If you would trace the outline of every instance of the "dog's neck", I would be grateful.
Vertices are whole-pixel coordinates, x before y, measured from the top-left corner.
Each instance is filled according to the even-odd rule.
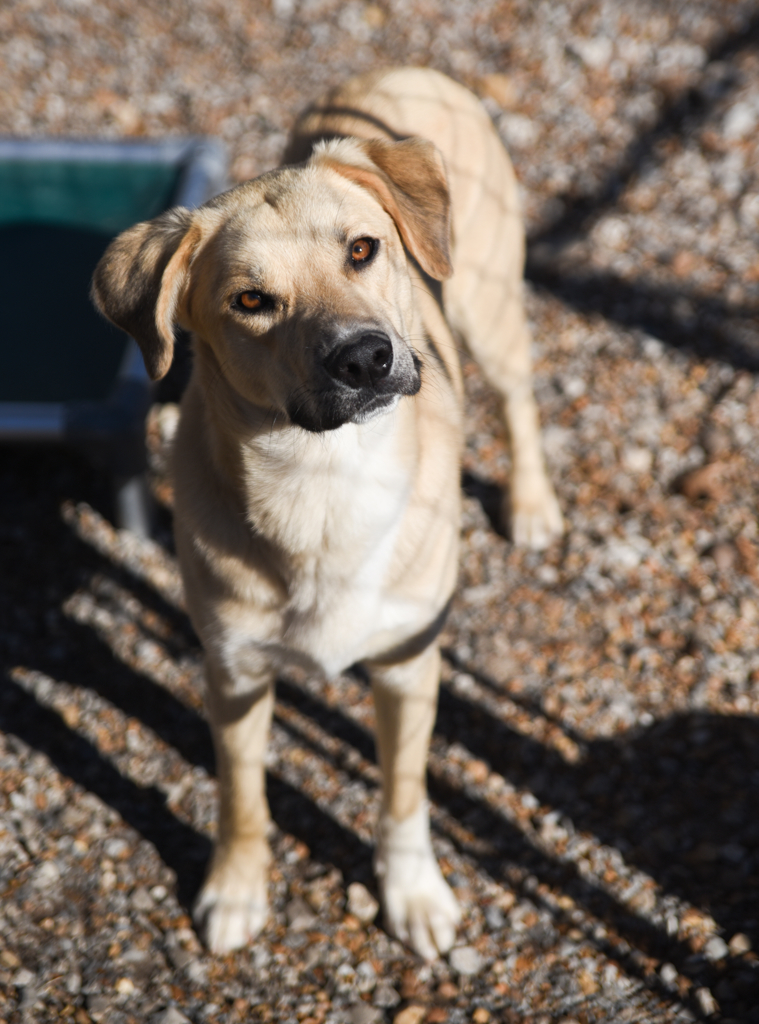
[[[348,423],[337,429],[313,434],[291,423],[285,415],[249,402],[197,352],[195,376],[189,390],[202,401],[211,461],[222,488],[232,495],[253,531],[300,561],[336,556],[347,569],[400,521],[411,491],[417,455],[416,407],[414,398],[402,398],[396,406],[364,423]],[[214,377],[212,387],[208,386],[211,373]]]

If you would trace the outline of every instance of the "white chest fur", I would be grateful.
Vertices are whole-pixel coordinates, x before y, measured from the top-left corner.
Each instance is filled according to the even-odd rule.
[[[402,406],[365,424],[347,424],[335,431],[316,435],[292,427],[270,436],[260,435],[247,446],[245,461],[248,518],[253,526],[285,553],[288,596],[277,641],[283,659],[306,656],[329,673],[338,671],[365,655],[372,636],[397,629],[417,617],[407,603],[394,597],[388,586],[389,569],[413,485],[415,440],[413,425]]]

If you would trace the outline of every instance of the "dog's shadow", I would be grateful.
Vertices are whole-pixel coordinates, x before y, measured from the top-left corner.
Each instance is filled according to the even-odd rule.
[[[510,539],[507,525],[503,519],[503,506],[508,503],[509,495],[508,489],[504,490],[495,483],[469,471],[462,474],[461,486],[463,491],[467,496],[476,500],[480,505],[493,531],[503,538]]]
[[[568,764],[558,753],[494,720],[489,714],[443,688],[436,730],[446,741],[464,743],[512,783],[530,790],[540,802],[565,814],[575,830],[591,833],[602,843],[620,849],[626,860],[652,876],[668,894],[676,895],[712,914],[728,937],[740,931],[747,935],[755,948],[759,940],[759,818],[756,813],[756,793],[759,782],[759,718],[731,716],[702,712],[674,715],[614,739],[591,740],[578,764]]]

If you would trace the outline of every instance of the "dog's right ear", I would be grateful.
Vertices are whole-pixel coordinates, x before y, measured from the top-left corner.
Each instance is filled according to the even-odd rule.
[[[200,227],[194,222],[192,211],[182,208],[175,208],[150,221],[138,224],[119,235],[109,246],[95,270],[91,293],[94,304],[109,320],[132,336],[140,346],[148,373],[153,380],[158,380],[167,373],[172,361],[174,345],[174,325],[181,296],[187,282],[189,267],[201,237]]]
[[[411,137],[396,142],[380,139],[337,139],[316,144],[311,161],[325,164],[342,176],[354,182],[372,193],[394,221],[406,247],[424,271],[436,280],[444,280],[453,274],[450,256],[451,220],[450,196],[442,155],[432,143],[421,138]]]

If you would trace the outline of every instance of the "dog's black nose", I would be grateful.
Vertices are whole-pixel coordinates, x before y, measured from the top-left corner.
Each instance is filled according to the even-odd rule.
[[[329,356],[325,361],[325,367],[331,376],[342,383],[354,389],[374,387],[390,373],[393,361],[392,345],[389,338],[382,333],[366,333],[357,341],[343,346]]]

